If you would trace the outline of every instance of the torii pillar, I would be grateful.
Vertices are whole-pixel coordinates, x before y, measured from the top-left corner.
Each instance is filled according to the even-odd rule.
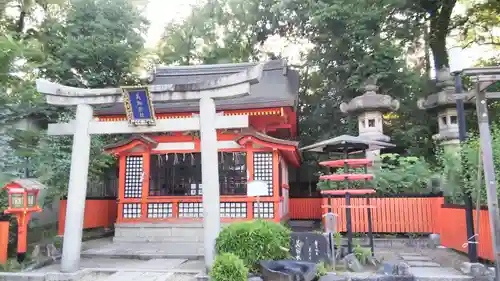
[[[46,100],[48,104],[64,106],[76,106],[76,119],[68,123],[49,125],[49,133],[56,135],[73,134],[73,143],[67,205],[61,266],[61,272],[76,272],[79,268],[86,192],[87,186],[91,134],[123,134],[160,132],[172,131],[172,127],[179,129],[185,124],[191,131],[195,127],[200,130],[202,172],[204,220],[204,240],[205,262],[208,270],[213,264],[215,251],[215,241],[220,230],[220,215],[219,202],[220,198],[217,147],[216,128],[223,128],[240,127],[242,123],[238,121],[231,125],[229,121],[239,119],[232,116],[216,116],[215,100],[239,97],[249,94],[251,84],[257,84],[262,74],[263,63],[245,71],[213,80],[194,84],[172,85],[153,85],[149,86],[152,102],[162,102],[188,100],[198,100],[200,105],[199,125],[192,123],[193,118],[183,118],[174,120],[164,119],[156,120],[156,126],[134,127],[129,126],[127,121],[103,122],[93,121],[93,105],[124,103],[121,88],[86,89],[64,86],[41,79],[37,80],[37,90],[41,93],[46,95]],[[246,120],[248,127],[248,117],[243,116]]]

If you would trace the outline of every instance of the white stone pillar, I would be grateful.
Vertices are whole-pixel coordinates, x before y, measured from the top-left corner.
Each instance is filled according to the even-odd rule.
[[[71,163],[67,202],[62,256],[61,267],[61,272],[75,272],[79,270],[80,262],[80,255],[81,247],[87,184],[89,160],[90,153],[91,137],[88,133],[89,124],[93,116],[93,110],[91,106],[86,104],[77,105],[75,125],[76,132],[73,136]]]
[[[215,256],[215,242],[220,230],[220,202],[219,179],[218,163],[217,136],[215,126],[216,109],[214,99],[203,96],[200,100],[200,138],[201,156],[202,172],[203,202],[204,216],[203,220],[204,232],[205,265],[209,270],[213,264]]]

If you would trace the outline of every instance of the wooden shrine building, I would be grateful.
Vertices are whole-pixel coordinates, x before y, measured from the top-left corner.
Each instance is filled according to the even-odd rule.
[[[300,165],[300,157],[296,140],[297,127],[295,107],[297,102],[299,86],[298,73],[287,66],[285,61],[274,60],[265,63],[259,83],[252,85],[248,96],[215,101],[217,113],[224,116],[248,115],[249,128],[217,130],[218,163],[220,190],[220,213],[222,223],[262,218],[278,222],[288,219],[288,167]],[[201,161],[199,131],[175,132],[133,135],[125,141],[107,146],[106,152],[115,155],[119,162],[118,210],[115,228],[115,242],[168,242],[172,239],[188,239],[199,236],[203,214],[201,174]],[[212,80],[243,71],[256,65],[252,63],[171,67],[158,67],[151,78],[151,85],[176,84],[186,84]],[[153,105],[157,119],[189,118],[198,114],[198,102],[181,101]],[[102,122],[126,120],[123,103],[110,106],[95,107],[94,119]],[[260,197],[258,206],[256,198],[247,196],[246,183],[253,180],[260,180],[268,183],[268,195]],[[201,243],[196,251],[200,254]]]

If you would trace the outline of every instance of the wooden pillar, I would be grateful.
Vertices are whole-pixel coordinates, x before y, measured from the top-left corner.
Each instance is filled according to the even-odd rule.
[[[118,207],[117,214],[117,218],[116,222],[118,223],[122,222],[123,218],[123,204],[125,188],[126,163],[126,156],[120,155],[119,158],[119,181],[117,194],[118,200],[117,209]]]
[[[247,143],[245,149],[246,147],[246,156],[247,178],[247,182],[249,182],[254,180],[254,159],[253,144],[251,143]],[[249,220],[253,220],[254,216],[253,215],[254,212],[253,207],[253,202],[254,202],[253,198],[249,197],[247,197],[247,219]]]
[[[277,149],[274,149],[273,152],[272,163],[273,161],[272,170],[273,168],[272,174],[273,172],[273,201],[274,219],[275,223],[280,221],[279,212],[279,200],[280,202],[279,189],[281,188],[279,185],[279,153]]]
[[[141,218],[143,219],[147,219],[147,214],[148,208],[147,203],[147,199],[149,195],[150,175],[150,158],[151,156],[149,151],[147,152],[142,154],[143,160],[143,174],[141,198]]]

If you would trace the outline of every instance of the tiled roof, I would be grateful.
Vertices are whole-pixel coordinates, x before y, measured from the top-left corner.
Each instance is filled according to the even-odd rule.
[[[299,84],[299,76],[297,71],[291,69],[287,66],[286,61],[280,60],[272,60],[265,64],[262,76],[259,82],[251,86],[249,95],[237,98],[220,100],[216,101],[217,110],[227,110],[289,106],[295,106],[298,98]],[[240,72],[257,65],[257,63],[238,63],[234,64],[224,64],[189,66],[158,66],[152,76],[151,85],[174,84],[183,85],[208,81]],[[154,103],[156,113],[179,112],[195,112],[199,110],[198,102],[194,101],[188,101],[184,102]],[[124,114],[124,106],[121,104],[97,107],[95,111],[97,115],[105,115]]]

